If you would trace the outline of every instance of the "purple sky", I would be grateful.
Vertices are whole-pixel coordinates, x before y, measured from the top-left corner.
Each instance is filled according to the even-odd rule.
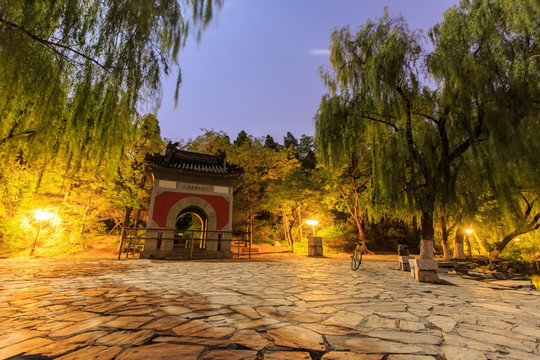
[[[385,6],[389,7],[390,14],[403,13],[411,29],[423,29],[425,34],[430,27],[441,21],[443,12],[457,2],[456,0],[225,0],[225,5],[214,21],[205,31],[199,44],[192,38],[179,56],[183,79],[178,106],[175,111],[173,97],[176,78],[172,77],[164,82],[162,105],[158,113],[162,136],[175,141],[193,138],[201,134],[201,128],[227,132],[233,141],[241,130],[257,137],[270,135],[281,144],[288,130],[298,138],[303,134],[312,136],[314,132],[313,118],[317,110],[321,97],[326,91],[319,75],[319,66],[328,65],[328,51],[330,35],[334,28],[349,25],[354,31],[369,18],[374,19],[382,16]]]

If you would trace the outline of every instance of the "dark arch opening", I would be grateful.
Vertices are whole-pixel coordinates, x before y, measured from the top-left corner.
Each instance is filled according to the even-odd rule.
[[[180,211],[176,219],[175,225],[176,231],[175,242],[175,246],[185,247],[190,246],[192,241],[194,246],[195,247],[202,248],[206,248],[206,235],[208,223],[208,217],[204,211],[198,206],[189,206]]]

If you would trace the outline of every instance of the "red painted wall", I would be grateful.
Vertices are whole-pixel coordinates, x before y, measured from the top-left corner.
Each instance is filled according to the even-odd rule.
[[[171,192],[165,192],[155,197],[154,206],[153,219],[159,227],[165,228],[168,214],[175,203],[187,197],[195,197],[200,198],[208,202],[213,208],[216,213],[217,221],[217,230],[220,230],[229,223],[229,201],[220,196],[205,195]]]

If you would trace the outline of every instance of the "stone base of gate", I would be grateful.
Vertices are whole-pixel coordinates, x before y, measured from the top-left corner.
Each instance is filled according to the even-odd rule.
[[[229,251],[214,251],[198,249],[193,249],[193,254],[188,247],[187,249],[177,249],[174,251],[157,251],[159,250],[150,251],[146,250],[140,253],[140,259],[149,259],[172,260],[192,260],[215,259],[233,259],[233,252]]]

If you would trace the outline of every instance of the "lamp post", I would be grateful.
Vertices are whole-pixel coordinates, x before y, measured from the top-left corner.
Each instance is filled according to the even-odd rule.
[[[313,237],[315,237],[315,226],[318,225],[318,221],[316,220],[307,220],[306,222],[307,224],[312,226],[313,232]]]
[[[53,214],[51,213],[39,210],[36,210],[35,214],[34,215],[35,218],[40,221],[38,229],[34,243],[30,253],[30,257],[35,255],[35,249],[38,238],[42,227],[43,221],[45,221],[50,220],[53,216]]]

